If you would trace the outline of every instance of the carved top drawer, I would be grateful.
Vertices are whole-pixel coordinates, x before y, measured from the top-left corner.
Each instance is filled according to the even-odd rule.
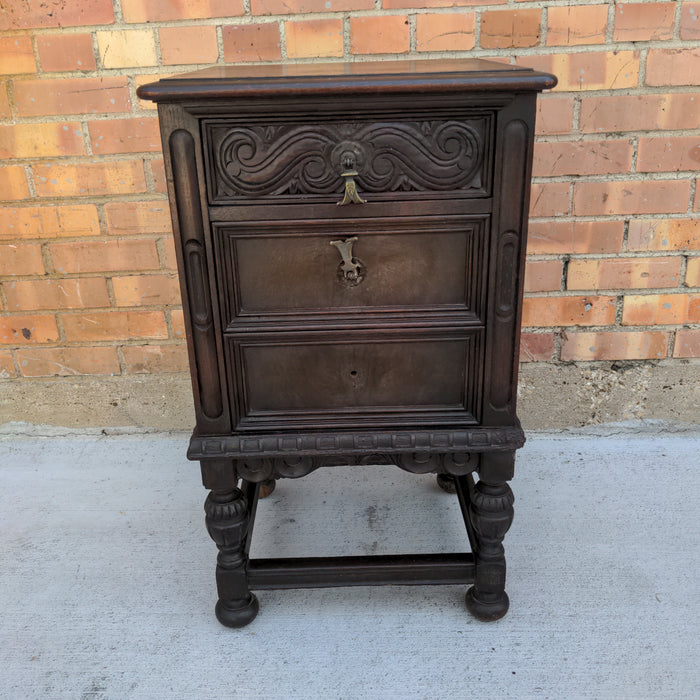
[[[219,205],[287,203],[342,203],[349,178],[359,197],[371,202],[408,199],[431,199],[448,197],[473,198],[490,196],[493,129],[493,112],[485,111],[430,118],[424,115],[414,118],[357,120],[309,119],[302,121],[237,122],[230,120],[205,119],[202,123],[209,203]]]

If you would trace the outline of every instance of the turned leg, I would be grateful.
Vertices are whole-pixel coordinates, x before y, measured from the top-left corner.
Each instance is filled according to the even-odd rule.
[[[514,496],[508,484],[503,478],[503,469],[488,469],[488,457],[484,457],[487,468],[480,470],[481,478],[470,491],[469,515],[476,541],[475,561],[476,569],[474,585],[467,591],[466,602],[468,610],[478,619],[486,621],[496,620],[504,616],[508,610],[509,600],[505,591],[506,565],[504,548],[502,542],[512,522]]]
[[[238,488],[224,490],[212,490],[205,501],[206,525],[209,533],[219,549],[216,572],[216,578],[219,599],[216,606],[216,616],[221,623],[230,627],[241,627],[247,625],[256,617],[259,607],[257,598],[249,591],[246,574],[247,556],[245,548],[246,535],[250,525],[250,511],[244,495]]]

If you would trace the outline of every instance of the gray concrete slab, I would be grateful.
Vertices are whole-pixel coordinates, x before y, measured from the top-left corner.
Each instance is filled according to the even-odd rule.
[[[516,519],[507,539],[511,612],[499,623],[477,623],[465,611],[462,587],[400,587],[261,592],[261,614],[251,626],[237,631],[222,628],[213,617],[215,549],[203,528],[203,492],[196,465],[185,461],[186,434],[101,435],[98,431],[41,437],[41,431],[13,426],[0,437],[0,698],[465,698],[697,698],[700,685],[698,632],[698,433],[599,429],[568,434],[533,434],[519,456],[515,481]],[[390,467],[330,468],[298,481],[285,481],[260,507],[253,550],[255,556],[462,550],[466,544],[455,498],[438,491],[431,476],[413,476]]]

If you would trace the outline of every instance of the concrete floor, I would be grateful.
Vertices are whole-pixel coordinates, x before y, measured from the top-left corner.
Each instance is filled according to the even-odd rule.
[[[146,433],[105,435],[91,429],[73,433],[10,424],[0,431],[0,698],[466,698],[697,698],[700,693],[698,622],[699,469],[700,433],[653,426],[616,426],[565,433],[532,434],[519,456],[515,481],[516,519],[506,541],[511,609],[504,620],[489,624],[477,622],[465,612],[462,587],[397,587],[261,592],[261,613],[251,626],[239,631],[222,628],[213,617],[215,549],[204,529],[202,507],[204,495],[196,465],[185,461],[186,434]],[[455,498],[438,491],[432,477],[408,475],[392,467],[329,468],[298,481],[282,481],[272,497],[260,503],[253,556],[463,550],[466,541]]]

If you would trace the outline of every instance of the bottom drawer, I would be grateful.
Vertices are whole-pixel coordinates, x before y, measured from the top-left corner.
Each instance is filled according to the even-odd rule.
[[[239,405],[232,408],[239,418],[238,429],[247,427],[259,429],[264,425],[280,429],[317,424],[321,427],[331,425],[360,426],[368,422],[393,424],[423,424],[453,422],[473,424],[478,421],[477,409],[480,389],[482,332],[481,328],[466,330],[444,330],[433,332],[379,333],[349,334],[338,332],[228,337],[227,342],[233,381],[242,391],[230,393],[239,396]]]

